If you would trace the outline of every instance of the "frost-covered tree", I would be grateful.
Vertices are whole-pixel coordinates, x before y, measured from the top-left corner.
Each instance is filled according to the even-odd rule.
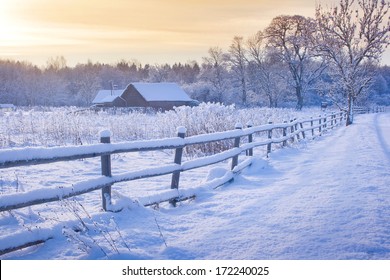
[[[51,57],[47,60],[46,65],[46,70],[48,71],[57,72],[61,70],[61,69],[65,69],[67,66],[67,62],[64,56],[57,56],[55,57]]]
[[[172,82],[176,82],[182,85],[185,84],[190,84],[195,82],[198,75],[199,75],[200,69],[200,68],[196,61],[191,61],[189,62],[184,64],[180,63],[173,63],[172,68],[169,76],[169,80]]]
[[[239,81],[240,86],[241,90],[241,96],[240,100],[243,105],[247,105],[247,79],[246,74],[247,64],[246,51],[243,37],[235,36],[232,43],[229,48],[229,52],[227,58],[231,65],[231,69],[237,81]]]
[[[285,90],[285,81],[282,74],[284,70],[279,60],[278,60],[267,50],[266,43],[266,39],[263,32],[259,31],[253,36],[249,38],[247,42],[248,50],[248,60],[249,58],[248,71],[249,81],[251,86],[258,95],[265,96],[269,107],[277,107],[280,99]]]
[[[210,84],[210,91],[208,97],[204,97],[205,101],[211,101],[223,103],[225,100],[225,95],[227,91],[227,69],[226,63],[222,49],[219,47],[211,47],[208,51],[208,56],[203,58],[203,62],[199,77],[203,80]]]
[[[313,44],[316,32],[316,25],[313,19],[297,15],[294,16],[279,16],[273,19],[271,23],[265,30],[265,34],[268,40],[268,46],[274,51],[274,55],[279,57],[280,61],[287,65],[290,74],[289,79],[291,85],[294,89],[297,100],[296,109],[301,110],[303,106],[304,96],[309,87],[320,75],[325,65],[319,60]]]
[[[101,88],[101,82],[98,76],[92,71],[80,71],[76,77],[75,83],[76,81],[77,91],[76,96],[78,100],[78,104],[77,105],[85,106],[89,106],[92,104],[92,100],[95,98],[96,94]],[[83,69],[83,67],[82,66],[79,70]]]
[[[155,66],[150,68],[149,73],[149,82],[165,82],[169,81],[169,75],[171,71],[171,69],[170,65],[166,64],[156,64]]]
[[[329,91],[332,97],[340,102],[340,97],[343,102],[340,106],[346,106],[347,118],[346,125],[352,124],[352,114],[353,104],[357,97],[365,93],[372,81],[374,67],[379,61],[382,54],[389,43],[390,24],[388,16],[389,6],[389,2],[382,0],[340,0],[339,5],[337,6],[325,8],[321,5],[316,6],[316,16],[319,32],[318,49],[321,53],[328,61],[330,69],[328,72],[333,83],[333,91]]]

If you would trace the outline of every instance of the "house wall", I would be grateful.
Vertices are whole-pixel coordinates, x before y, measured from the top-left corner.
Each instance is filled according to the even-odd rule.
[[[122,94],[122,98],[126,100],[127,106],[128,107],[149,107],[149,105],[143,97],[132,87],[128,87],[124,93]]]
[[[127,106],[132,107],[149,107],[160,110],[169,110],[173,109],[174,106],[180,106],[185,105],[189,102],[181,101],[149,101],[149,102],[144,99],[134,87],[130,87],[123,93],[122,97],[127,101]]]
[[[118,97],[113,101],[112,106],[117,107],[126,107],[126,102],[120,98]]]
[[[149,106],[157,109],[166,110],[172,110],[174,106],[178,107],[177,106],[189,105],[189,102],[183,101],[151,101],[150,103],[149,101]]]

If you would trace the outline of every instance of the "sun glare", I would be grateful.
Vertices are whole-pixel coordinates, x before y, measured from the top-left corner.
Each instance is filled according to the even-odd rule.
[[[12,17],[10,13],[11,4],[12,0],[1,0],[0,17],[0,45],[1,47],[6,46],[13,46],[16,42],[20,40],[18,33],[19,27],[17,23]]]

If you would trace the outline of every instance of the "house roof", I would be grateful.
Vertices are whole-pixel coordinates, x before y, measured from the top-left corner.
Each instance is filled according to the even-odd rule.
[[[92,102],[94,104],[112,103],[115,99],[121,96],[129,87],[133,86],[135,89],[147,102],[152,101],[193,101],[176,83],[130,83],[125,89],[117,90],[100,90]]]
[[[0,104],[0,108],[15,108],[15,105],[11,104]]]
[[[147,101],[191,101],[192,99],[175,83],[131,83],[134,87],[143,97]]]
[[[123,89],[121,90],[100,90],[92,102],[94,104],[106,103],[110,103],[114,101],[117,97],[121,96],[124,91]]]

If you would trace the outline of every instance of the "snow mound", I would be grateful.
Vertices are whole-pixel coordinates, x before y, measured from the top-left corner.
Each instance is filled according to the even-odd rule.
[[[227,169],[220,167],[216,167],[211,169],[210,169],[206,178],[205,182],[209,182],[215,179],[218,179],[224,177],[228,171]]]

